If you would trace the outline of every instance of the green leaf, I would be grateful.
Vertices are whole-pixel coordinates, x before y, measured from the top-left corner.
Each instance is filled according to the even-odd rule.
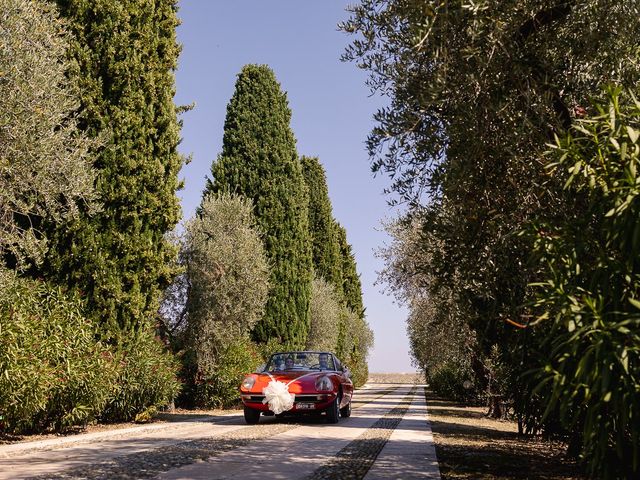
[[[610,143],[613,145],[617,152],[618,151],[620,150],[620,145],[618,141],[613,137],[610,138]]]

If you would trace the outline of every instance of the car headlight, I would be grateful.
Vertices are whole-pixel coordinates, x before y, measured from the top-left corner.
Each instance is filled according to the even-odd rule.
[[[255,377],[251,376],[247,376],[243,381],[241,387],[246,390],[251,390],[255,383]]]
[[[329,377],[327,376],[322,376],[316,380],[316,390],[321,391],[332,391],[334,387],[333,383]]]

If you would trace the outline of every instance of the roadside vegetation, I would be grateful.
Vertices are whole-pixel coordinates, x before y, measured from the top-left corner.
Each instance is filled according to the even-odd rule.
[[[180,139],[180,114],[192,108],[173,104],[179,46],[176,39],[178,1],[136,2],[95,2],[88,0],[0,0],[0,309],[0,435],[61,431],[95,422],[149,421],[165,406],[228,407],[238,402],[237,387],[242,376],[258,367],[273,350],[310,347],[337,351],[359,385],[367,379],[366,359],[373,339],[364,315],[360,282],[345,230],[333,219],[324,172],[319,160],[298,157],[286,97],[268,66],[246,65],[238,76],[236,90],[228,106],[223,145],[196,215],[179,228],[178,174],[186,159],[176,150]],[[318,253],[319,244],[332,254]]]
[[[413,357],[436,393],[461,401],[486,403],[489,415],[499,417],[511,411],[522,435],[541,435],[562,441],[591,478],[637,478],[640,474],[640,365],[640,313],[638,193],[640,52],[636,39],[640,31],[640,11],[637,2],[591,1],[422,2],[411,0],[364,0],[351,9],[351,17],[341,29],[356,36],[343,57],[369,72],[371,90],[389,98],[388,106],[379,111],[368,142],[373,171],[391,176],[390,202],[405,204],[406,212],[386,226],[393,240],[379,252],[387,265],[380,278],[409,309],[408,329]]]

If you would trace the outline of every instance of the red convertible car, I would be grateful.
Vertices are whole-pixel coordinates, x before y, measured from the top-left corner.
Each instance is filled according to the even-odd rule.
[[[261,415],[275,415],[325,412],[328,423],[338,423],[339,416],[350,417],[353,385],[347,368],[342,366],[334,354],[326,352],[294,351],[273,353],[262,371],[245,376],[240,388],[241,399],[244,405],[244,419],[249,424],[257,424]]]

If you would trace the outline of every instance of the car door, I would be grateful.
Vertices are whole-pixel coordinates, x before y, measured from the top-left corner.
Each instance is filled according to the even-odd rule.
[[[353,385],[348,368],[344,367],[338,359],[334,355],[334,364],[340,377],[340,382],[342,386],[343,396],[343,404],[350,402],[353,394]]]

